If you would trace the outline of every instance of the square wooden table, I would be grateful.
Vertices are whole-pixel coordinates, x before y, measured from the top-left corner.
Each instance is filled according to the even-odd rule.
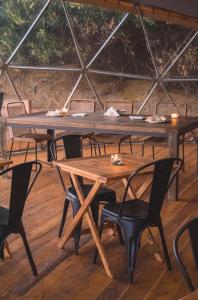
[[[97,229],[93,220],[92,215],[90,208],[91,202],[101,186],[108,183],[113,180],[122,179],[125,186],[126,186],[128,177],[131,173],[144,164],[148,163],[148,160],[140,159],[136,159],[127,154],[123,154],[122,157],[123,165],[113,165],[110,160],[110,156],[94,157],[89,158],[85,158],[69,159],[65,161],[57,161],[53,163],[61,169],[61,170],[69,173],[71,177],[79,199],[81,206],[77,214],[72,220],[69,225],[64,235],[60,241],[58,245],[61,249],[64,247],[67,241],[77,225],[84,215],[89,226],[94,240],[99,252],[103,265],[108,276],[112,277],[109,265],[100,239],[98,233]],[[85,199],[83,194],[78,180],[78,175],[83,177],[94,181],[93,187]],[[148,179],[139,189],[138,191],[134,191],[132,187],[129,190],[129,194],[130,198],[139,198],[143,195],[145,191],[150,185],[152,180]]]

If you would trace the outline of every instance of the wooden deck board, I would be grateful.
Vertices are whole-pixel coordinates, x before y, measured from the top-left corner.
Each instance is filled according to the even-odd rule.
[[[120,245],[117,237],[113,236],[106,230],[103,239],[105,249],[115,278],[112,280],[107,277],[99,260],[96,266],[92,264],[94,244],[90,237],[90,233],[82,236],[79,256],[73,256],[73,239],[70,240],[65,249],[61,250],[57,248],[57,233],[63,205],[64,195],[56,173],[50,166],[44,166],[40,178],[34,187],[31,195],[27,202],[24,213],[24,222],[28,240],[40,275],[36,280],[32,275],[30,267],[20,238],[14,235],[9,238],[10,248],[14,258],[8,258],[0,264],[0,299],[17,299],[39,300],[64,299],[96,300],[116,299],[125,300],[129,299],[142,300],[176,300],[187,294],[188,290],[183,280],[173,257],[172,248],[173,237],[181,224],[193,216],[198,215],[198,197],[197,178],[190,173],[195,172],[195,145],[187,145],[185,149],[186,157],[186,172],[180,177],[180,201],[165,201],[162,216],[168,246],[173,264],[173,272],[168,272],[164,263],[157,262],[148,247],[141,248],[138,255],[137,264],[134,276],[134,285],[128,285],[127,260],[125,247]],[[8,193],[9,179],[1,179],[0,189],[1,193],[0,205],[8,205],[7,199]],[[188,241],[184,240],[185,256],[192,267],[190,271],[196,275],[192,262],[192,258],[189,254]],[[123,188],[122,182],[113,182],[110,186],[116,190],[118,198],[121,199]],[[156,148],[156,157],[168,155],[166,149]],[[12,159],[16,163],[23,161],[23,156],[17,156]],[[151,158],[151,150],[146,146],[146,158]],[[159,241],[158,231],[154,230],[155,238]],[[42,152],[38,156],[43,159],[46,153]],[[146,244],[147,239],[143,238],[142,246]],[[139,152],[139,145],[134,150]],[[123,150],[127,150],[127,146],[123,146]],[[71,219],[71,209],[68,215]],[[198,281],[194,280],[197,288]],[[29,158],[34,157],[30,154]]]

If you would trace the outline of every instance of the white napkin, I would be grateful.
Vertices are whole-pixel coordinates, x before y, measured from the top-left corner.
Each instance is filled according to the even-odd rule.
[[[87,115],[87,113],[74,113],[73,112],[72,117],[83,117]]]
[[[140,116],[136,115],[137,116],[129,116],[130,120],[143,120],[144,118],[144,116]]]
[[[116,109],[115,109],[112,107],[110,107],[104,114],[104,116],[112,117],[116,117],[120,116]]]
[[[53,110],[49,110],[46,114],[46,116],[54,117],[55,116],[60,116],[61,112],[61,110],[58,110],[58,109],[54,111]]]

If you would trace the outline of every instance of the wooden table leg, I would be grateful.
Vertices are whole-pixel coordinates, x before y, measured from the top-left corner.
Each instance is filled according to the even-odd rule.
[[[81,189],[81,187],[78,180],[78,176],[71,173],[70,174],[72,180],[78,196],[79,200],[81,204],[81,208],[85,207],[84,208],[83,211],[79,217],[81,219],[84,213],[85,218],[89,226],[94,240],[100,256],[102,262],[105,270],[107,274],[110,278],[113,278],[108,261],[107,260],[104,249],[102,244],[96,227],[93,219],[91,211],[89,206],[91,202],[101,185],[101,183],[97,182],[96,181],[92,189],[88,195],[86,199],[85,198]],[[75,216],[77,217],[72,220],[76,219],[75,223],[78,224],[77,215]],[[87,202],[86,207],[85,206],[85,202],[86,204]]]
[[[95,182],[91,190],[84,201],[77,213],[71,221],[65,233],[58,244],[59,249],[60,248],[64,248],[64,247],[70,236],[74,230],[81,219],[82,219],[83,215],[88,208],[92,200],[96,194],[102,184],[98,182]]]
[[[179,158],[179,137],[177,133],[173,133],[169,134],[169,153],[170,157],[177,158]],[[168,199],[171,200],[178,200],[178,186],[179,178],[177,174],[176,178],[172,184],[168,191]]]
[[[9,248],[9,243],[8,245],[7,239],[4,244],[4,248],[7,252],[9,258],[12,258],[12,256],[11,252]]]

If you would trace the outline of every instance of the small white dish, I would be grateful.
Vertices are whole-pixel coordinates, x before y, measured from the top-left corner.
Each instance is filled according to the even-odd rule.
[[[128,117],[131,119],[129,120],[143,120],[146,118],[143,116],[136,115],[132,115]]]

